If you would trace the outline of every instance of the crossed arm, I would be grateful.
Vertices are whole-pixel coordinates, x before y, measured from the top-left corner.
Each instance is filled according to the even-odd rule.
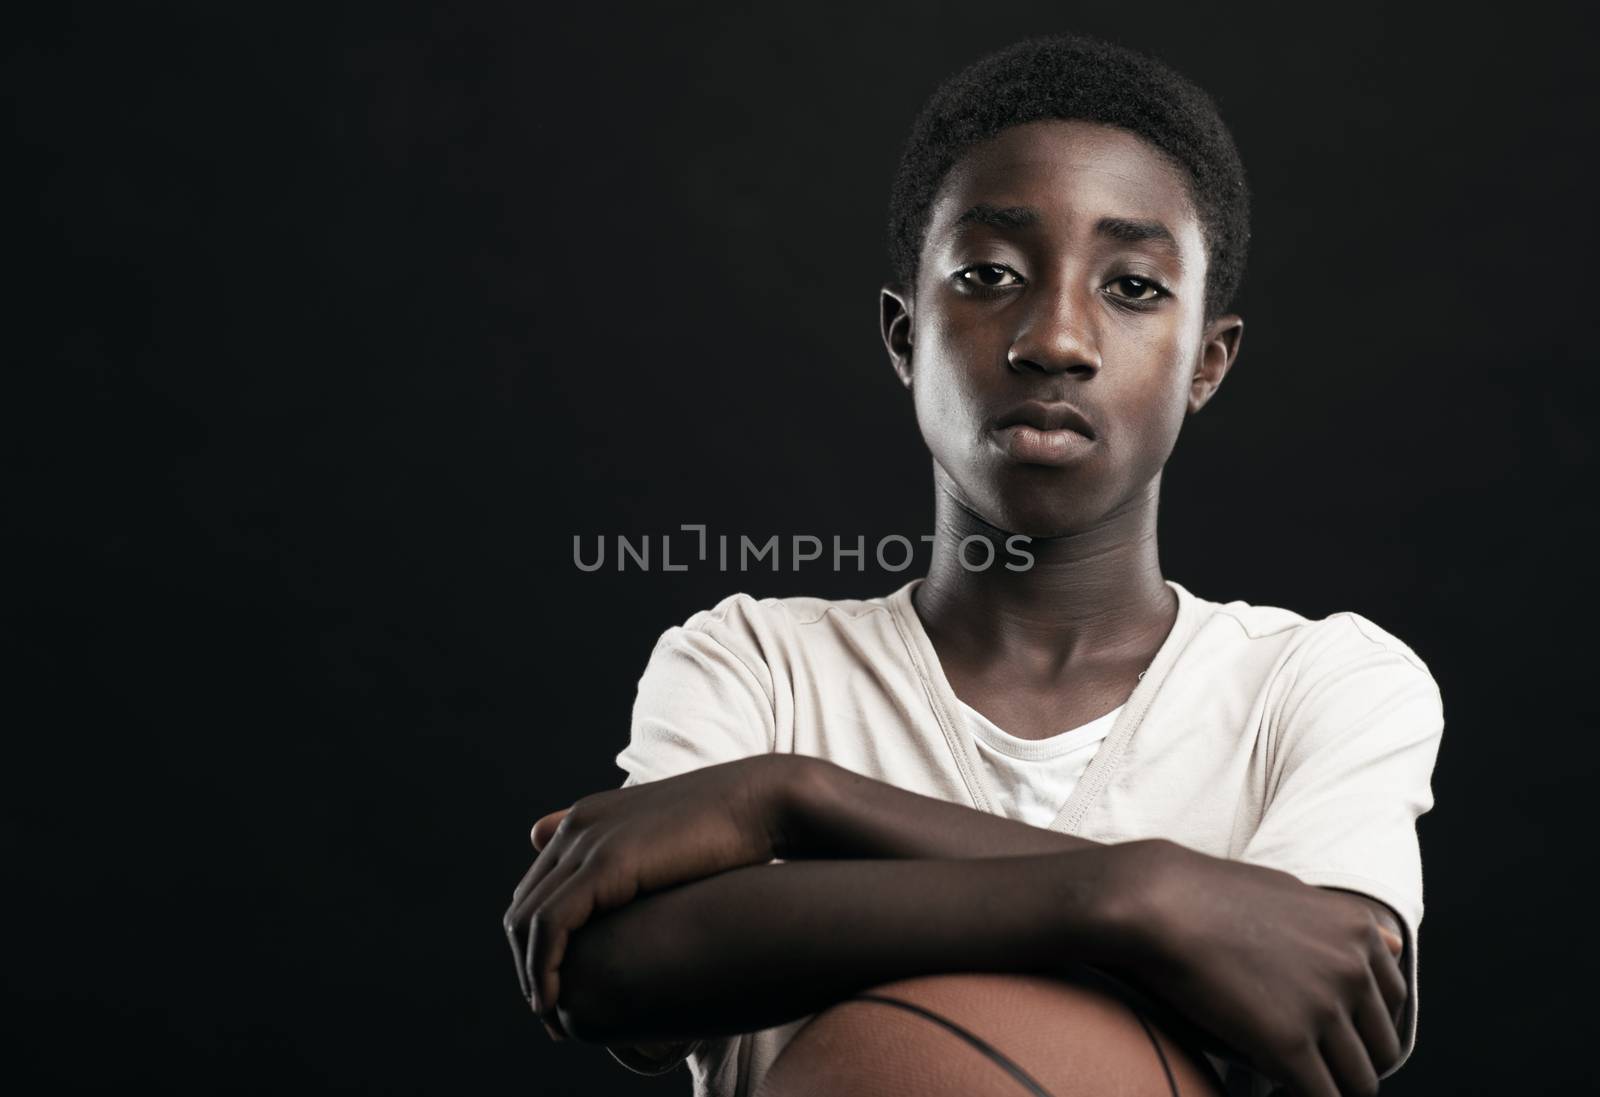
[[[638,1040],[630,1043],[610,1042],[610,1049],[636,1070],[647,1072],[666,1069],[680,1061],[691,1049],[696,1040],[690,1038],[683,1039],[650,1041]],[[1400,926],[1392,911],[1384,904],[1365,895],[1349,893],[1368,907],[1379,924],[1387,928],[1396,940],[1402,937]],[[590,961],[590,949],[605,949],[608,944],[606,930],[582,938],[582,944],[575,945],[575,954],[586,957],[573,965],[576,971]],[[1234,1050],[1207,1038],[1206,1033],[1188,1029],[1190,1041],[1221,1053],[1238,1054]],[[744,1016],[739,1027],[751,1028],[748,1016]],[[786,1011],[780,1009],[773,1023],[780,1023]],[[1034,970],[1037,965],[1031,965],[1018,970]],[[775,942],[768,938],[767,947],[774,947]],[[948,965],[950,956],[940,958]],[[708,901],[714,897],[708,893],[705,897]],[[1403,963],[1399,969],[1404,973],[1405,967]]]
[[[694,1039],[766,1027],[819,1010],[856,990],[892,979],[955,970],[1046,971],[1086,962],[1143,984],[1190,1019],[1204,1016],[1209,1047],[1244,1058],[1309,1095],[1373,1092],[1377,1074],[1399,1057],[1394,1020],[1408,992],[1397,964],[1399,923],[1381,902],[1307,886],[1284,873],[1198,854],[1166,842],[1104,844],[1016,822],[888,785],[815,759],[771,756],[717,765],[642,786],[596,794],[534,828],[540,853],[505,920],[527,992],[541,1015],[586,1041],[608,1044],[632,1060],[673,1061]]]

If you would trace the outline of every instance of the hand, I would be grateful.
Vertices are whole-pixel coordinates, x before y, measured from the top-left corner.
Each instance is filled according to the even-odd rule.
[[[1370,908],[1357,898],[1305,884],[1286,872],[1208,856],[1171,842],[1156,840],[1116,845],[1115,889],[1128,903],[1121,914],[1135,944],[1127,953],[1128,973],[1201,1028],[1217,1036],[1260,1071],[1298,1097],[1343,1097],[1378,1094],[1378,1074],[1398,1060],[1401,1047],[1395,1019],[1405,1002],[1406,984],[1397,962],[1401,942],[1378,922]]]
[[[569,808],[553,812],[543,817],[536,822],[530,833],[530,838],[536,854],[545,847],[562,821],[571,809]]]
[[[596,914],[623,906],[641,894],[752,864],[765,864],[781,853],[787,801],[785,781],[798,764],[792,755],[763,755],[715,765],[651,783],[597,792],[537,821],[530,836],[539,855],[515,891],[502,923],[515,957],[523,993],[554,1036],[561,1032],[556,1007],[559,992],[559,968],[569,937]]]

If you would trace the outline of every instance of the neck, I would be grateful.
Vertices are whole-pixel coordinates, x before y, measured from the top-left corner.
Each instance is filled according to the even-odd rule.
[[[1160,474],[1147,485],[1146,490],[1090,528],[1058,537],[1031,540],[1024,547],[1035,558],[1028,570],[1012,571],[1003,565],[1018,558],[1004,543],[1011,534],[984,521],[957,499],[953,488],[936,469],[936,523],[929,574],[915,592],[914,605],[930,636],[975,662],[1007,660],[1052,669],[1134,656],[1160,645],[1176,617],[1176,597],[1166,585],[1160,569],[1157,536]],[[962,539],[981,536],[994,543],[994,563],[981,570],[972,570],[961,561]],[[974,566],[984,558],[980,546],[972,546],[968,558]]]

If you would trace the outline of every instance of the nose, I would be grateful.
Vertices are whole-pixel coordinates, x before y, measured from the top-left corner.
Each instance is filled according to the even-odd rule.
[[[1034,306],[1008,351],[1008,365],[1017,372],[1064,373],[1079,375],[1086,379],[1099,371],[1101,363],[1097,337],[1087,319],[1092,313],[1092,302],[1080,298],[1069,286],[1052,289],[1043,286],[1034,299]]]

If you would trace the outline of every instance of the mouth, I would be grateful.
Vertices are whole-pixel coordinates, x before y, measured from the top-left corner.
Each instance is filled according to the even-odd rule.
[[[1070,430],[1092,441],[1095,437],[1094,429],[1085,416],[1072,405],[1062,402],[1026,401],[997,418],[992,429],[999,430],[1020,425],[1029,427],[1042,432]]]
[[[1002,451],[1019,463],[1059,467],[1070,464],[1084,455],[1094,445],[1095,431],[1085,416],[1070,404],[1029,401],[998,417],[990,429],[991,434]]]

